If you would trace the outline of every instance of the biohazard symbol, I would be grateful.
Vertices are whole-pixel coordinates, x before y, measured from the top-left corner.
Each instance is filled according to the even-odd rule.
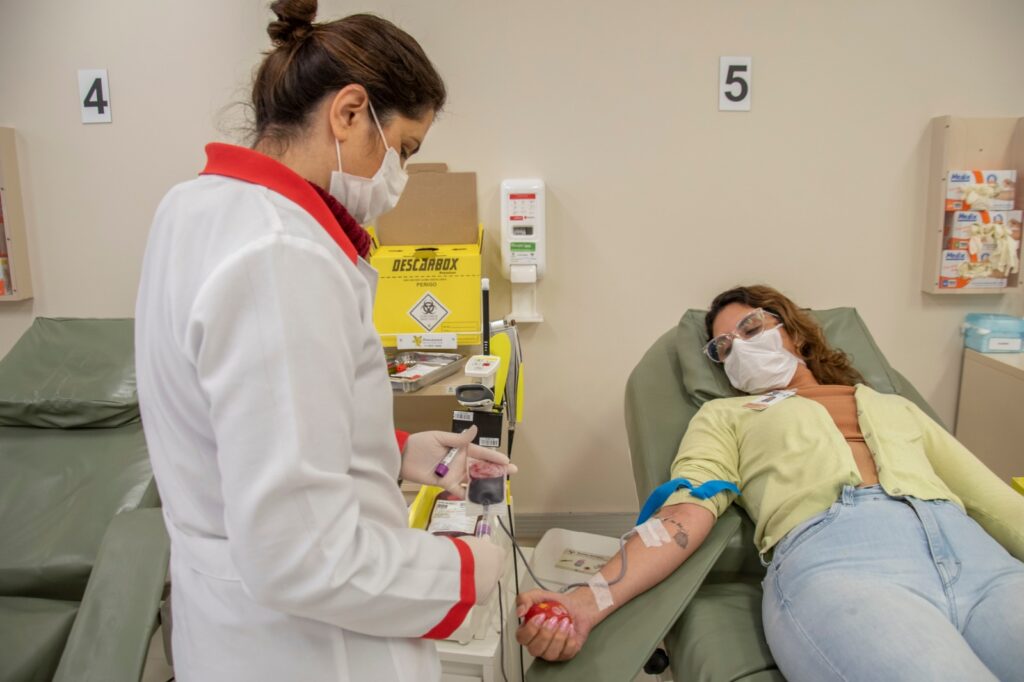
[[[432,331],[449,315],[449,310],[428,291],[420,298],[408,313],[419,324],[428,332]]]

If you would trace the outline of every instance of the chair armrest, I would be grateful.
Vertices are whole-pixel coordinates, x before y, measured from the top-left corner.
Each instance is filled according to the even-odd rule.
[[[103,538],[76,618],[54,679],[59,682],[116,681],[140,680],[166,579],[170,549],[161,509],[149,508],[119,514],[111,521]]]
[[[566,662],[552,663],[537,659],[526,673],[527,682],[575,682],[581,680],[592,682],[620,682],[633,679],[685,609],[734,534],[740,532],[741,518],[737,510],[730,508],[720,516],[699,549],[665,580],[623,606],[592,630],[587,641],[576,657]]]

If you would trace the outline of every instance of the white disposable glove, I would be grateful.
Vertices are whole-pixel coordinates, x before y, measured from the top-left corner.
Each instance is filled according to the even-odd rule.
[[[517,469],[504,454],[472,443],[477,434],[476,425],[459,434],[440,431],[427,431],[410,435],[402,455],[401,475],[402,479],[422,484],[438,486],[459,497],[464,499],[468,480],[468,469],[467,452],[469,458],[506,465],[509,474],[516,473]],[[448,466],[449,471],[444,477],[438,477],[435,473],[435,469],[452,446],[459,448],[458,454]]]
[[[491,594],[504,573],[508,563],[507,550],[497,545],[491,539],[474,537],[462,537],[461,540],[467,544],[474,557],[474,578],[476,594],[476,604],[483,604]]]

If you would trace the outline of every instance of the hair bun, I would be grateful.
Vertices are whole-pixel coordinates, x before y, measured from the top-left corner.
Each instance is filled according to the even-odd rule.
[[[317,11],[317,0],[277,0],[271,5],[271,9],[279,19],[268,24],[267,31],[274,45],[278,47],[301,40],[312,32],[314,19]]]

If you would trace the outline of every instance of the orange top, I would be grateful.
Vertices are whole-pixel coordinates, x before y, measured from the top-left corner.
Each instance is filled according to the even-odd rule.
[[[814,385],[796,389],[799,395],[819,403],[826,409],[850,447],[864,485],[873,485],[879,482],[876,465],[859,426],[856,403],[854,395],[855,388],[851,386],[833,385]]]

